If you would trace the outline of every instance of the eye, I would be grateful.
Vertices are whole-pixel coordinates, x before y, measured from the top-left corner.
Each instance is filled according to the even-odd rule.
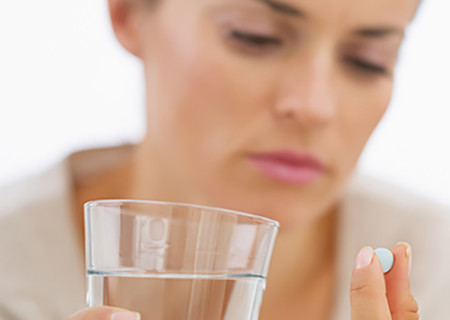
[[[254,48],[263,48],[282,45],[282,41],[278,38],[275,37],[258,34],[244,32],[236,30],[232,30],[230,34],[231,38],[239,42],[244,45],[253,47]]]
[[[357,58],[348,57],[345,60],[358,70],[364,73],[369,74],[374,74],[387,75],[388,73],[388,69],[383,66],[369,62],[365,60]]]

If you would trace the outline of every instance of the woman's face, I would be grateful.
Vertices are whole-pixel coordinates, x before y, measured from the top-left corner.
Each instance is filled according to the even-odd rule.
[[[143,144],[149,151],[153,165],[157,165],[160,178],[170,182],[182,200],[262,214],[278,220],[286,227],[309,221],[330,209],[335,203],[367,140],[387,108],[392,93],[394,66],[405,28],[415,13],[418,0],[165,0],[161,1],[156,7],[138,16],[137,54],[145,65],[148,105],[148,133]]]

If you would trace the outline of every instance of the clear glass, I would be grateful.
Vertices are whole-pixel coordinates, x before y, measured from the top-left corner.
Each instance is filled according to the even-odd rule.
[[[107,305],[125,308],[140,312],[144,320],[257,320],[264,290],[270,260],[279,224],[275,221],[262,217],[223,209],[184,204],[126,200],[104,200],[85,203],[86,255],[88,285],[87,306]]]

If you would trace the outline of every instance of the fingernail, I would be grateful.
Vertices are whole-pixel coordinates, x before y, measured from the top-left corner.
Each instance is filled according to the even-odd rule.
[[[409,275],[411,275],[411,271],[412,257],[411,245],[409,243],[405,242],[398,242],[397,245],[402,245],[406,247],[405,255],[408,260],[408,269]]]
[[[374,251],[371,247],[366,246],[361,249],[357,255],[355,262],[355,267],[356,269],[360,269],[366,267],[371,264],[371,263],[373,259]]]
[[[138,313],[127,311],[119,311],[112,314],[110,320],[140,320],[141,318],[140,314]]]

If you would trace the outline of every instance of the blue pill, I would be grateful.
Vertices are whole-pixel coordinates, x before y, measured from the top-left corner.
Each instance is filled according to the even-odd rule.
[[[394,262],[394,257],[391,251],[385,248],[378,248],[374,250],[375,253],[378,257],[381,263],[382,269],[384,273],[386,273],[392,269]]]

